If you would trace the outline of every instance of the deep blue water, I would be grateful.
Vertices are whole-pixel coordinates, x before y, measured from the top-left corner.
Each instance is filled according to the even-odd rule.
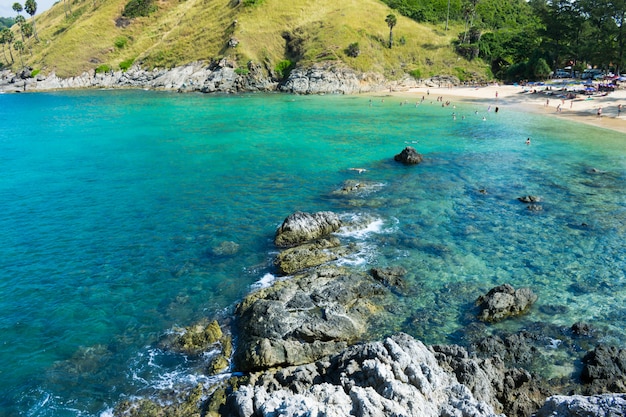
[[[567,326],[582,319],[601,329],[607,342],[623,346],[626,339],[626,233],[626,135],[504,108],[497,115],[479,104],[442,108],[436,103],[400,105],[400,98],[355,96],[311,97],[279,95],[218,96],[131,91],[74,92],[0,95],[0,416],[88,416],[105,414],[121,398],[143,394],[184,381],[205,381],[195,364],[157,349],[158,338],[176,326],[187,326],[205,317],[227,317],[233,304],[250,290],[250,286],[272,272],[273,235],[277,226],[293,211],[333,210],[347,217],[372,218],[368,230],[345,237],[358,240],[363,249],[349,261],[359,269],[380,265],[403,265],[415,290],[398,304],[408,319],[399,319],[374,332],[406,331],[429,343],[450,342],[465,322],[465,312],[478,295],[500,283],[531,287],[540,297],[528,318]],[[366,197],[336,198],[331,193],[349,179],[377,182],[380,189]],[[427,159],[420,165],[407,168],[392,161],[393,155],[411,144]],[[531,212],[515,198],[530,194],[541,195],[543,211]],[[224,243],[238,247],[236,253],[220,253]],[[501,325],[513,329],[523,327],[524,319]],[[360,175],[352,167],[368,169]]]

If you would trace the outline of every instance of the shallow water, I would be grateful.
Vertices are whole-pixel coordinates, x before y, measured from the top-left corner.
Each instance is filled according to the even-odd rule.
[[[368,229],[341,235],[344,241],[356,240],[363,250],[345,262],[366,270],[373,266],[402,265],[409,271],[410,294],[400,299],[393,320],[381,320],[372,331],[376,335],[403,330],[429,343],[463,342],[463,327],[472,322],[472,301],[494,285],[530,286],[540,297],[529,315],[493,327],[516,330],[537,321],[568,326],[581,319],[601,329],[605,341],[623,346],[626,339],[626,253],[624,242],[626,223],[626,137],[622,134],[501,108],[497,115],[478,104],[444,108],[427,100],[419,106],[388,97],[342,96],[310,97],[279,95],[218,96],[131,91],[91,91],[0,96],[0,272],[0,328],[4,339],[0,347],[0,416],[87,416],[104,414],[122,397],[148,394],[181,383],[206,382],[201,362],[158,350],[157,340],[175,326],[186,326],[204,317],[228,317],[230,307],[272,270],[273,236],[276,227],[293,211],[333,210],[348,218],[370,218]],[[380,184],[371,194],[339,198],[331,193],[349,178]],[[419,166],[404,167],[391,159],[409,144],[426,157]],[[541,211],[532,211],[516,197],[541,195]],[[361,175],[352,168],[366,168]]]

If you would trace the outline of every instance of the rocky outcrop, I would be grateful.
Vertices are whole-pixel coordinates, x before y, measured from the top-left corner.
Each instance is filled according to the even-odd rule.
[[[302,212],[296,212],[286,218],[276,232],[274,242],[279,247],[291,247],[320,238],[325,237],[338,230],[341,226],[341,222],[338,216],[332,212],[325,211],[325,212],[308,213]]]
[[[622,349],[612,346],[599,345],[592,351],[587,353],[583,359],[584,367],[581,376],[581,380],[588,385],[585,390],[589,393],[614,392],[626,392],[626,349]]]
[[[626,415],[626,394],[608,394],[585,397],[580,395],[568,396],[553,396],[547,399],[545,403],[536,413],[534,417],[621,417]]]
[[[454,374],[459,382],[466,385],[476,399],[487,402],[498,412],[502,412],[509,417],[528,417],[542,404],[546,396],[542,388],[542,382],[537,380],[528,372],[521,368],[508,368],[498,354],[484,359],[471,355],[462,347],[455,345],[437,345],[431,347],[440,365],[446,370]]]
[[[408,165],[413,165],[421,163],[423,160],[423,156],[416,151],[415,148],[409,146],[403,149],[401,153],[394,156],[394,160]]]
[[[369,320],[380,310],[388,291],[367,275],[332,266],[324,266],[276,283],[272,287],[250,294],[237,307],[236,312],[239,334],[239,342],[235,358],[237,370],[244,371],[264,369],[276,366],[289,366],[310,363],[324,356],[332,354],[359,340],[366,332]]]
[[[441,368],[432,352],[422,343],[405,334],[397,334],[382,341],[352,346],[327,359],[299,367],[291,367],[251,375],[249,383],[240,387],[227,398],[225,414],[244,417],[281,415],[286,416],[318,415],[337,416],[410,416],[429,417],[452,416],[494,417],[498,416],[488,404],[475,398],[467,387],[459,383],[454,375]]]
[[[35,79],[28,74],[16,75],[4,70],[0,75],[0,91],[6,92],[65,89],[108,88],[142,88],[172,90],[183,92],[226,93],[268,91],[280,91],[298,94],[350,94],[390,90],[405,90],[418,85],[412,77],[407,76],[395,81],[390,81],[380,74],[358,72],[337,61],[331,61],[315,64],[310,67],[299,67],[293,70],[282,83],[258,63],[250,62],[243,68],[233,61],[225,58],[211,63],[195,62],[169,69],[158,69],[148,70],[136,65],[125,71],[111,71],[97,73],[93,70],[72,77],[62,78],[53,73],[47,75],[39,74]]]
[[[476,304],[479,308],[478,318],[483,321],[488,322],[495,322],[523,314],[529,310],[532,305],[537,300],[537,296],[528,288],[522,288],[515,290],[509,283],[492,288],[487,294],[481,296],[477,299]]]
[[[314,242],[287,249],[278,254],[273,264],[278,268],[279,273],[287,275],[313,267],[321,265],[328,262],[333,261],[345,256],[351,251],[346,247],[342,247],[339,239],[333,237],[326,239],[320,239]]]

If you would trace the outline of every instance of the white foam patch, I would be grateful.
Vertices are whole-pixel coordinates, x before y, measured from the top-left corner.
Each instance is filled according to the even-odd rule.
[[[386,226],[384,219],[358,213],[348,214],[349,215],[342,216],[342,222],[345,224],[335,234],[341,237],[353,238],[355,239],[362,240],[373,234],[387,234],[395,231],[395,225],[398,222],[394,222],[394,226]]]
[[[277,280],[277,277],[270,273],[266,273],[261,279],[251,285],[251,289],[253,290],[257,290],[269,287],[270,286]]]

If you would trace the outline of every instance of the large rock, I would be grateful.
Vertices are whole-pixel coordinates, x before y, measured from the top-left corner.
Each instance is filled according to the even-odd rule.
[[[235,358],[236,370],[243,371],[265,369],[276,366],[288,366],[309,363],[339,350],[356,341],[365,334],[369,321],[382,304],[389,293],[383,286],[375,282],[370,276],[335,267],[326,266],[314,269],[305,274],[295,276],[287,280],[277,282],[273,286],[248,295],[237,307],[236,313],[239,341]]]
[[[537,299],[537,296],[528,288],[522,288],[515,290],[509,283],[492,288],[486,295],[481,296],[477,299],[476,304],[480,310],[478,317],[481,320],[487,322],[497,322],[507,318],[521,315],[528,311]]]
[[[553,396],[547,399],[545,403],[536,413],[534,417],[622,417],[626,415],[626,394],[607,394],[587,397],[578,395],[570,396]]]
[[[341,226],[341,222],[338,216],[334,212],[325,211],[313,213],[296,212],[286,218],[276,232],[275,241],[276,246],[281,247],[291,247],[320,238],[325,237],[338,230]]]
[[[581,380],[587,384],[587,393],[618,392],[626,392],[626,349],[622,349],[612,346],[599,345],[592,351],[587,353],[583,359],[584,367],[581,376]]]
[[[340,240],[334,237],[326,239],[320,239],[311,243],[302,245],[282,251],[276,258],[274,263],[281,274],[291,274],[335,260],[347,255],[350,249],[341,246]]]
[[[423,156],[416,151],[415,148],[409,146],[403,149],[401,153],[394,156],[394,160],[409,165],[413,165],[421,163],[423,160]]]
[[[475,398],[467,387],[459,383],[453,374],[447,372],[439,365],[432,352],[422,343],[405,334],[397,334],[382,341],[353,346],[330,358],[314,364],[252,374],[248,384],[240,387],[227,398],[227,414],[243,417],[262,416],[313,416],[322,415],[335,417],[356,415],[377,417],[396,416],[434,417],[449,416],[494,417],[498,416],[488,404]]]

